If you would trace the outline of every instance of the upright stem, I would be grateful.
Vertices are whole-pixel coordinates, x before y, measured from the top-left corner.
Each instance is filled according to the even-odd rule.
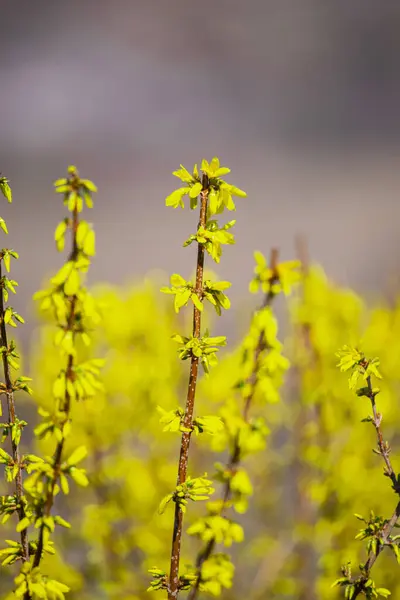
[[[396,476],[389,457],[390,449],[387,443],[383,441],[383,436],[381,426],[382,415],[377,410],[375,400],[376,393],[373,390],[370,375],[367,379],[368,395],[370,400],[373,413],[373,417],[372,422],[375,428],[377,437],[377,444],[381,455],[385,464],[385,475],[389,477],[397,494],[400,495],[400,491],[398,487]],[[380,553],[381,553],[400,517],[400,502],[398,502],[394,511],[391,517],[382,530],[381,535],[381,543],[378,544],[376,552],[370,551],[363,570],[363,575],[356,581],[354,599],[364,592],[366,582],[370,577],[370,572]]]
[[[249,392],[244,400],[243,412],[241,413],[246,424],[249,420],[249,411],[254,395],[258,379],[259,362],[261,353],[265,349],[266,345],[265,336],[261,331],[254,354],[254,360],[252,372],[246,383],[251,385]],[[197,575],[196,582],[191,589],[188,596],[188,600],[194,600],[196,599],[201,581],[201,568],[204,562],[210,557],[214,550],[216,542],[213,537],[198,555],[196,562]],[[276,270],[278,259],[278,250],[274,248],[271,253],[270,266],[272,273],[270,281],[270,288],[263,301],[261,309],[270,306],[275,295],[272,291],[272,285],[279,279]],[[239,432],[236,436],[226,470],[233,472],[238,465],[241,459]],[[231,494],[231,487],[230,480],[227,480],[223,488],[222,496],[223,500],[221,514],[222,517]]]
[[[185,412],[183,420],[183,426],[190,431],[182,432],[178,472],[177,485],[181,485],[186,481],[194,406],[198,372],[199,358],[192,355],[191,359],[189,380]],[[183,519],[183,513],[180,505],[176,502],[175,509],[170,566],[170,572],[168,590],[168,600],[174,600],[177,598],[179,591],[179,569]],[[204,245],[198,243],[195,291],[201,302],[203,295]],[[200,213],[199,225],[205,228],[207,216],[208,186],[208,177],[203,173]],[[193,336],[199,338],[201,333],[201,313],[198,308],[194,305],[193,316]]]
[[[42,516],[46,517],[50,516],[54,501],[54,491],[61,471],[61,467],[65,438],[63,437],[57,444],[53,459],[53,475],[51,481],[48,482],[46,498],[42,512]],[[73,241],[73,246],[69,260],[74,261],[77,259],[78,249],[76,236],[79,223],[77,207],[73,211],[72,231]],[[45,524],[41,524],[39,532],[37,550],[34,558],[33,567],[38,567],[40,563],[43,553],[44,535]],[[60,409],[64,414],[64,420],[60,426],[62,432],[69,418],[71,397],[69,393],[66,389],[64,400]],[[74,330],[75,313],[77,298],[75,294],[71,299],[66,329],[73,332]],[[74,376],[73,369],[74,356],[69,353],[66,372],[66,379],[73,381]]]
[[[7,357],[8,344],[6,327],[4,317],[5,310],[4,306],[3,289],[0,289],[0,324],[1,344],[7,349],[2,352],[2,357],[6,389],[6,393],[8,413],[8,423],[12,426],[16,421],[15,401],[12,382],[10,374],[10,369]],[[20,522],[25,516],[23,485],[22,476],[21,459],[19,451],[18,444],[11,438],[12,454],[14,464],[18,465],[17,474],[15,478],[16,492],[16,497],[18,504],[18,509],[17,511]],[[22,549],[22,558],[23,562],[29,561],[29,547],[27,529],[24,529],[20,534]],[[2,281],[2,264],[0,260],[0,281]],[[9,433],[11,437],[11,429]]]

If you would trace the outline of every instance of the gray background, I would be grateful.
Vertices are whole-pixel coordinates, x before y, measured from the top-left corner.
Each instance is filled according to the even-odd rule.
[[[399,266],[400,173],[398,166],[400,154],[400,5],[398,1],[340,0],[202,0],[130,0],[0,0],[0,171],[11,179],[15,199],[11,208],[3,202],[1,212],[11,230],[8,243],[22,255],[13,273],[20,283],[20,293],[14,305],[31,317],[30,296],[62,259],[55,253],[52,232],[64,213],[61,201],[52,191],[52,180],[63,175],[68,164],[77,164],[83,176],[95,180],[100,190],[91,216],[97,232],[98,252],[91,273],[91,281],[127,282],[156,268],[189,276],[194,265],[194,248],[183,250],[180,243],[196,228],[197,218],[193,213],[164,208],[164,198],[178,183],[170,174],[182,162],[187,166],[216,154],[232,169],[231,181],[248,192],[248,199],[237,201],[237,246],[227,248],[217,273],[233,282],[231,297],[238,307],[245,301],[254,248],[267,252],[272,245],[279,245],[284,259],[295,253],[294,238],[299,232],[306,236],[312,258],[322,263],[331,276],[374,297],[387,292]]]

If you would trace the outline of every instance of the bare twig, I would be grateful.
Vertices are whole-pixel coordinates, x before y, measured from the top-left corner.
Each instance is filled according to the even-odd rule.
[[[389,444],[383,440],[383,436],[381,428],[382,416],[377,410],[375,399],[376,393],[372,387],[370,375],[367,379],[367,395],[370,400],[373,413],[372,422],[376,430],[378,451],[374,451],[381,455],[385,464],[384,473],[392,482],[394,491],[400,496],[400,491],[396,476],[389,455],[391,450]],[[355,580],[355,592],[352,598],[356,598],[365,590],[365,584],[370,577],[370,572],[378,557],[389,540],[392,531],[396,525],[400,515],[400,501],[399,501],[390,519],[385,525],[380,533],[379,539],[380,543],[377,546],[375,551],[371,549],[368,555],[367,561],[363,564],[362,575]],[[367,360],[362,365],[365,369],[369,365]]]

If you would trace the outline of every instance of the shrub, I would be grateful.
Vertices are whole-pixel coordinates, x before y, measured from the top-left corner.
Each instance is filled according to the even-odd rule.
[[[251,598],[274,597],[299,600],[334,599],[342,590],[346,598],[387,596],[400,590],[393,564],[399,554],[395,529],[399,507],[393,511],[392,491],[398,492],[398,480],[380,424],[384,413],[386,434],[396,440],[398,418],[400,305],[369,308],[354,292],[333,286],[320,268],[293,261],[279,262],[278,249],[272,249],[269,261],[257,250],[250,293],[263,293],[243,338],[233,348],[224,336],[211,335],[214,318],[204,309],[211,305],[219,317],[231,304],[225,292],[231,286],[207,269],[206,257],[219,266],[224,246],[234,244],[234,219],[220,225],[220,215],[236,209],[233,199],[247,194],[224,180],[230,171],[215,158],[190,172],[182,166],[174,173],[184,184],[165,199],[168,207],[199,210],[198,225],[182,246],[197,246],[194,280],[173,273],[169,287],[161,287],[154,276],[137,285],[119,287],[101,283],[88,292],[83,282],[95,250],[94,228],[80,217],[84,206],[90,208],[96,187],[73,167],[55,185],[69,213],[58,225],[54,234],[57,250],[64,251],[68,232],[71,238],[65,263],[37,295],[42,320],[35,336],[30,364],[34,393],[30,398],[30,378],[21,375],[20,358],[9,332],[24,320],[8,303],[18,284],[7,276],[17,252],[7,248],[0,250],[0,329],[4,382],[0,384],[3,411],[1,459],[5,475],[0,504],[6,543],[0,551],[2,566],[0,593],[3,598],[88,600],[95,597],[123,600],[187,594],[190,600],[202,595]],[[355,422],[362,419],[372,423],[391,486],[382,486],[380,468],[370,449],[370,438]],[[284,345],[278,339],[277,304],[295,291],[289,305],[291,324]],[[367,540],[367,558],[351,543],[355,533],[349,515],[367,505],[371,516],[355,514],[364,524],[356,538]],[[340,368],[351,371],[351,389],[360,377],[365,381],[351,402],[344,379],[338,376],[335,352],[347,344],[340,354]],[[364,357],[378,355],[382,357],[382,389],[378,411],[372,377],[379,377],[378,363]],[[13,197],[6,177],[0,177],[0,190],[10,203]],[[361,562],[359,574],[353,575],[348,562]],[[372,414],[365,419],[365,398],[370,402]],[[7,234],[6,222],[0,218],[0,228]],[[338,580],[339,564],[345,564]]]

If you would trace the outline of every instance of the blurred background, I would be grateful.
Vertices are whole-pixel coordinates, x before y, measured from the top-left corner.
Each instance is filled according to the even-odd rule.
[[[248,466],[255,485],[255,500],[246,519],[246,545],[239,551],[238,574],[228,600],[248,595],[248,580],[253,582],[252,600],[268,597],[295,600],[337,599],[330,587],[341,561],[360,558],[352,545],[357,527],[351,514],[375,508],[389,514],[394,500],[388,485],[382,493],[380,465],[372,454],[373,432],[366,435],[357,423],[365,414],[365,405],[350,401],[346,378],[339,379],[334,352],[343,344],[357,338],[370,317],[363,300],[376,304],[366,335],[368,350],[381,356],[388,382],[383,406],[388,440],[398,436],[399,408],[400,303],[382,311],[376,303],[382,295],[392,300],[398,290],[400,199],[400,5],[397,1],[349,0],[205,0],[201,2],[137,0],[2,0],[0,7],[0,171],[10,179],[15,201],[10,207],[3,201],[0,212],[10,231],[8,243],[21,254],[11,274],[21,284],[14,305],[27,319],[27,325],[17,331],[25,346],[36,318],[30,297],[63,262],[54,249],[53,230],[66,213],[51,184],[72,164],[100,187],[91,216],[97,235],[97,254],[90,272],[90,281],[127,285],[116,292],[103,292],[109,301],[101,344],[112,353],[105,395],[78,412],[76,441],[94,444],[90,467],[99,499],[76,492],[68,498],[68,509],[82,525],[73,537],[66,537],[63,554],[74,563],[76,573],[59,569],[73,589],[70,600],[100,598],[127,600],[146,598],[147,568],[165,559],[170,542],[170,517],[155,519],[158,502],[175,478],[176,447],[167,436],[160,447],[157,404],[173,407],[181,401],[187,380],[186,363],[181,371],[170,336],[176,324],[169,298],[160,299],[158,287],[130,288],[130,283],[156,271],[165,284],[173,271],[189,278],[193,271],[195,248],[182,249],[182,243],[197,227],[197,214],[165,207],[164,198],[179,185],[171,171],[217,155],[232,171],[229,181],[248,192],[248,199],[237,199],[236,245],[225,249],[217,275],[232,282],[233,309],[211,331],[228,334],[229,343],[249,321],[248,290],[255,248],[268,255],[272,246],[278,246],[283,260],[294,258],[298,234],[305,239],[311,259],[322,264],[327,274],[341,286],[351,286],[360,296],[330,285],[319,271],[312,276],[304,310],[295,323],[310,334],[312,351],[300,360],[293,339],[285,347],[295,360],[285,402],[265,410],[272,430],[271,447]],[[50,402],[52,381],[59,370],[50,330],[31,346],[30,357],[39,402]],[[200,399],[210,412],[231,396],[232,362],[229,353],[209,388],[200,389]],[[400,590],[394,560],[378,570],[381,580]],[[193,458],[201,468],[214,460],[196,449]],[[9,580],[0,583],[0,593],[10,589]],[[299,336],[296,326],[291,334],[297,344]]]
[[[0,171],[12,181],[15,204],[1,208],[10,230],[10,242],[22,255],[14,275],[21,285],[17,303],[25,313],[30,296],[60,261],[53,247],[52,231],[64,212],[52,188],[52,180],[63,175],[68,164],[77,164],[83,176],[94,180],[100,189],[92,219],[97,230],[98,254],[90,277],[118,283],[140,276],[155,268],[189,275],[195,250],[182,251],[181,244],[194,227],[193,214],[164,208],[164,199],[178,183],[171,173],[181,162],[188,166],[217,154],[232,170],[230,181],[248,192],[248,199],[238,202],[237,245],[225,252],[221,276],[233,282],[231,297],[236,305],[246,295],[254,248],[267,253],[272,244],[280,246],[283,258],[293,257],[295,234],[305,234],[312,258],[323,264],[329,274],[365,293],[374,295],[386,292],[399,267],[398,237],[400,174],[398,163],[400,144],[399,3],[393,0],[380,3],[370,0],[322,2],[315,0],[221,0],[217,2],[97,0],[44,1],[3,0],[1,4],[0,73]]]

